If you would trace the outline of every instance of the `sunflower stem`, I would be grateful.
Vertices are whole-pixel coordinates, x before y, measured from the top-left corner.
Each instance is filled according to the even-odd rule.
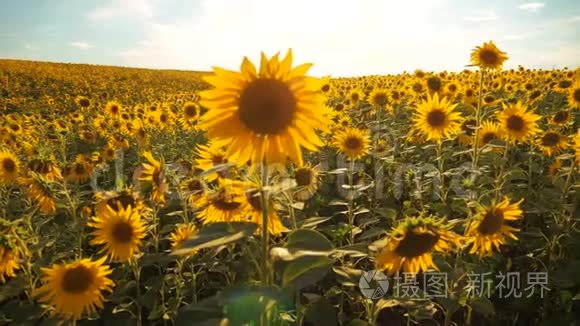
[[[260,191],[262,218],[262,275],[262,284],[266,285],[270,284],[269,269],[269,243],[268,220],[268,201],[266,188],[268,184],[268,173],[267,166],[266,162],[262,161],[261,164],[261,184]]]
[[[348,178],[349,182],[348,197],[348,220],[350,229],[349,238],[349,244],[354,244],[354,218],[355,220],[354,211],[354,194],[353,190],[354,168],[354,163],[355,163],[354,159],[349,160]]]
[[[502,162],[500,166],[500,169],[496,178],[495,200],[498,201],[500,196],[503,185],[504,174],[505,166],[507,165],[508,157],[508,152],[510,147],[510,143],[509,139],[506,143],[504,150]]]
[[[472,168],[473,173],[477,169],[479,158],[479,146],[478,142],[480,125],[481,125],[481,114],[483,86],[485,71],[484,69],[480,69],[480,76],[478,96],[478,103],[476,108],[475,117],[475,131],[473,145]]]
[[[136,305],[137,309],[137,314],[136,312],[137,320],[137,325],[141,326],[142,324],[142,310],[141,305],[139,302],[141,299],[140,278],[140,268],[138,265],[137,261],[136,261],[131,262],[131,263],[136,284],[136,297],[134,301]]]

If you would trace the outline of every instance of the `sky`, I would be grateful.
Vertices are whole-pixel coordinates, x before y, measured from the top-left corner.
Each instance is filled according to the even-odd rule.
[[[536,2],[513,0],[405,0],[401,1],[381,0],[127,0],[90,1],[86,0],[0,0],[0,58],[9,58],[150,68],[193,70],[210,70],[212,66],[238,70],[244,56],[257,63],[262,51],[270,56],[278,52],[284,55],[289,48],[293,50],[295,65],[307,62],[315,64],[310,71],[313,75],[333,77],[400,73],[417,69],[459,71],[469,64],[470,50],[486,41],[493,40],[500,49],[508,53],[507,69],[521,65],[530,68],[575,68],[580,66],[580,0],[559,0]]]

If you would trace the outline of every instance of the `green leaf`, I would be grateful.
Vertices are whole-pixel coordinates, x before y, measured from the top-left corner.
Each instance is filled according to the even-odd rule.
[[[300,228],[306,229],[308,228],[312,228],[317,225],[325,222],[332,218],[330,217],[325,217],[317,216],[315,217],[311,217],[303,220],[300,226]]]
[[[257,230],[258,226],[257,224],[248,222],[221,222],[217,223],[212,223],[203,227],[193,236],[187,240],[186,239],[180,247],[173,251],[174,255],[184,254],[189,252],[191,250],[195,250],[214,247],[238,241],[253,234]]]
[[[286,287],[291,286],[301,288],[316,282],[324,277],[330,271],[331,259],[327,257],[303,257],[288,264],[284,270],[282,277],[283,286]]]
[[[317,231],[313,230],[300,229],[293,232],[289,235],[286,247],[289,249],[316,250],[326,251],[334,249],[334,245],[321,233]]]

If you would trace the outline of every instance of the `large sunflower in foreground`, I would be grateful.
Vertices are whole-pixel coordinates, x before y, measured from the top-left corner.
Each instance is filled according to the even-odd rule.
[[[390,232],[386,245],[382,249],[380,253],[376,256],[376,265],[378,269],[386,271],[390,276],[402,270],[414,274],[427,271],[431,268],[438,270],[438,268],[433,261],[432,254],[436,252],[447,253],[460,242],[460,236],[451,231],[451,226],[442,219],[438,219],[433,217],[407,217],[404,221]]]
[[[510,141],[523,141],[539,132],[537,121],[541,119],[541,116],[530,111],[519,101],[515,104],[508,104],[510,105],[503,104],[503,109],[497,113],[497,118],[500,124],[500,128],[504,131],[504,136]]]
[[[423,100],[417,107],[413,117],[413,121],[415,129],[420,131],[428,140],[439,142],[444,138],[450,137],[458,133],[461,128],[462,119],[460,113],[453,111],[457,104],[451,104],[446,97],[441,98],[441,100],[436,92],[433,97],[428,97],[427,100]]]
[[[362,157],[368,153],[370,149],[370,136],[368,130],[363,130],[356,128],[348,127],[343,130],[336,133],[333,138],[333,145],[337,148],[338,152],[343,154],[352,160],[357,159]]]
[[[568,92],[568,103],[571,107],[576,109],[580,109],[580,79],[576,81],[575,81],[573,85],[570,88]]]
[[[112,271],[107,265],[103,265],[105,259],[104,257],[94,262],[89,259],[82,259],[66,264],[55,264],[49,268],[42,268],[44,285],[37,290],[40,302],[53,306],[56,314],[70,319],[77,320],[81,318],[84,313],[92,314],[96,312],[97,308],[103,308],[103,291],[111,291],[115,283],[107,277]]]
[[[466,232],[468,242],[472,244],[470,253],[478,253],[479,256],[487,256],[492,254],[494,250],[499,250],[500,245],[505,244],[507,236],[517,241],[517,237],[513,234],[520,230],[509,226],[506,222],[520,219],[523,215],[523,211],[519,208],[523,199],[511,204],[509,198],[505,197],[501,202],[481,209],[475,218],[475,221],[468,225]]]
[[[324,97],[321,91],[321,80],[305,75],[312,64],[305,64],[292,68],[292,53],[290,49],[284,59],[280,61],[277,54],[269,59],[262,53],[261,62],[259,71],[246,57],[241,63],[241,73],[214,67],[214,75],[203,78],[215,89],[201,92],[200,104],[209,110],[200,118],[200,126],[207,131],[209,137],[219,145],[228,147],[228,154],[238,154],[238,158],[241,163],[250,161],[254,163],[267,162],[284,162],[288,159],[301,166],[303,162],[301,147],[315,152],[323,143],[314,130],[319,129],[324,131],[328,129],[326,111],[323,101]]]
[[[129,206],[127,209],[121,208],[115,210],[108,205],[105,212],[98,216],[94,216],[91,221],[86,224],[96,229],[91,233],[94,237],[90,242],[91,245],[104,245],[101,251],[110,256],[112,260],[124,262],[134,259],[134,255],[139,253],[142,240],[146,235],[146,225],[144,221],[137,210]]]
[[[471,63],[483,69],[488,69],[492,70],[501,69],[504,63],[508,58],[507,54],[497,48],[493,41],[487,42],[489,43],[484,42],[483,46],[478,46],[472,50],[471,57]]]
[[[559,132],[555,130],[551,130],[544,132],[542,136],[538,139],[536,143],[541,149],[544,154],[548,156],[551,156],[558,153],[563,150],[567,149],[570,144],[569,144],[567,136],[563,135]]]

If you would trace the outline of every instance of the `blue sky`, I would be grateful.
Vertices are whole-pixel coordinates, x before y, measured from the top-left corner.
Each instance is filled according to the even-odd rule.
[[[111,0],[97,1],[53,0],[2,1],[0,16],[0,58],[12,58],[156,68],[207,70],[213,65],[237,69],[244,55],[256,61],[261,51],[271,54],[293,48],[295,61],[314,63],[313,74],[339,76],[395,73],[417,69],[460,71],[468,62],[471,48],[491,39],[511,57],[506,64],[507,68],[523,65],[531,68],[580,67],[580,1],[574,0],[540,1],[494,0],[482,1],[460,0],[288,0]]]

